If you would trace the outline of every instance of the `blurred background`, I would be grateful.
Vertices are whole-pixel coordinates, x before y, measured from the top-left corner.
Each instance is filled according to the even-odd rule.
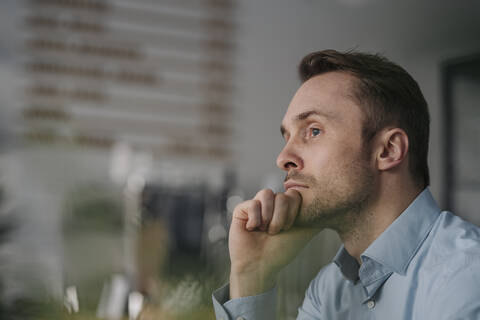
[[[344,0],[313,1],[265,0],[1,0],[0,9],[0,319],[214,319],[210,294],[228,279],[227,233],[232,211],[236,204],[266,187],[281,191],[284,176],[274,163],[283,145],[278,126],[291,98],[299,85],[295,66],[309,52],[328,48],[382,53],[405,68],[418,81],[429,104],[432,119],[430,153],[431,189],[441,206],[480,225],[480,125],[480,2],[472,0],[457,1],[437,0],[416,1]],[[309,281],[334,255],[340,243],[334,232],[324,231],[284,270],[279,282],[278,309],[279,319],[294,319]]]

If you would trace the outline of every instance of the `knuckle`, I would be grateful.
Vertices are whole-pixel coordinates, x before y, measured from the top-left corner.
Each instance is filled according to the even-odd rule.
[[[248,201],[244,201],[240,203],[235,206],[234,211],[235,212],[242,211],[248,207]]]
[[[242,202],[236,206],[233,212],[233,214],[237,216],[240,215],[250,215],[260,208],[260,203],[255,200],[247,200],[243,202]]]
[[[253,199],[251,200],[247,200],[245,204],[249,211],[250,210],[254,211],[257,210],[259,207],[260,209],[260,202],[257,200]]]
[[[267,188],[263,188],[265,189],[260,189],[262,190],[258,191],[257,195],[265,195],[270,193],[271,192],[273,191]]]
[[[274,194],[272,190],[270,189],[263,189],[259,191],[255,197],[255,198],[263,200],[264,202],[268,202],[273,200],[274,196]]]
[[[252,200],[251,206],[252,210],[254,210],[256,212],[260,210],[261,208],[261,202],[258,200]]]
[[[274,196],[274,192],[270,189],[265,189],[261,190],[262,194],[267,198],[272,198]]]
[[[235,214],[239,212],[244,211],[245,206],[246,208],[245,202],[244,202],[237,204],[234,209],[233,212]]]

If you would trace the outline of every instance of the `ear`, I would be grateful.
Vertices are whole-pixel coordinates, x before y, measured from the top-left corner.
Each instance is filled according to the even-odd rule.
[[[382,171],[391,169],[401,164],[407,156],[409,144],[408,137],[406,133],[402,129],[398,128],[391,128],[389,129],[383,130],[379,136],[379,140],[377,157],[377,161],[378,169]]]

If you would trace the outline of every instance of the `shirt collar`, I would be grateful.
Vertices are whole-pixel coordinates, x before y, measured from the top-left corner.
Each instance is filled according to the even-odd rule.
[[[354,282],[360,279],[365,287],[369,296],[373,294],[378,288],[388,277],[393,272],[404,275],[411,260],[429,232],[440,211],[428,188],[426,187],[408,207],[365,251],[361,256],[362,262],[361,267],[356,260],[348,254],[343,245],[337,253],[334,259],[334,263],[338,266],[344,277]]]
[[[399,274],[404,275],[411,260],[431,229],[440,211],[428,188],[417,196],[417,197],[409,206],[364,252],[361,257],[367,257],[377,262]]]
[[[342,244],[336,255],[333,260],[334,262],[339,268],[344,277],[349,280],[355,283],[359,278],[359,270],[360,266],[356,259],[349,254],[346,250]]]

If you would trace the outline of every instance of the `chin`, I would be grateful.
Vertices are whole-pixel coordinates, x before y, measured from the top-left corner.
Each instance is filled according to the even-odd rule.
[[[300,214],[305,210],[303,209],[310,207],[312,203],[312,200],[310,198],[306,197],[304,197],[304,194],[300,194],[302,195],[302,201],[300,210]]]

